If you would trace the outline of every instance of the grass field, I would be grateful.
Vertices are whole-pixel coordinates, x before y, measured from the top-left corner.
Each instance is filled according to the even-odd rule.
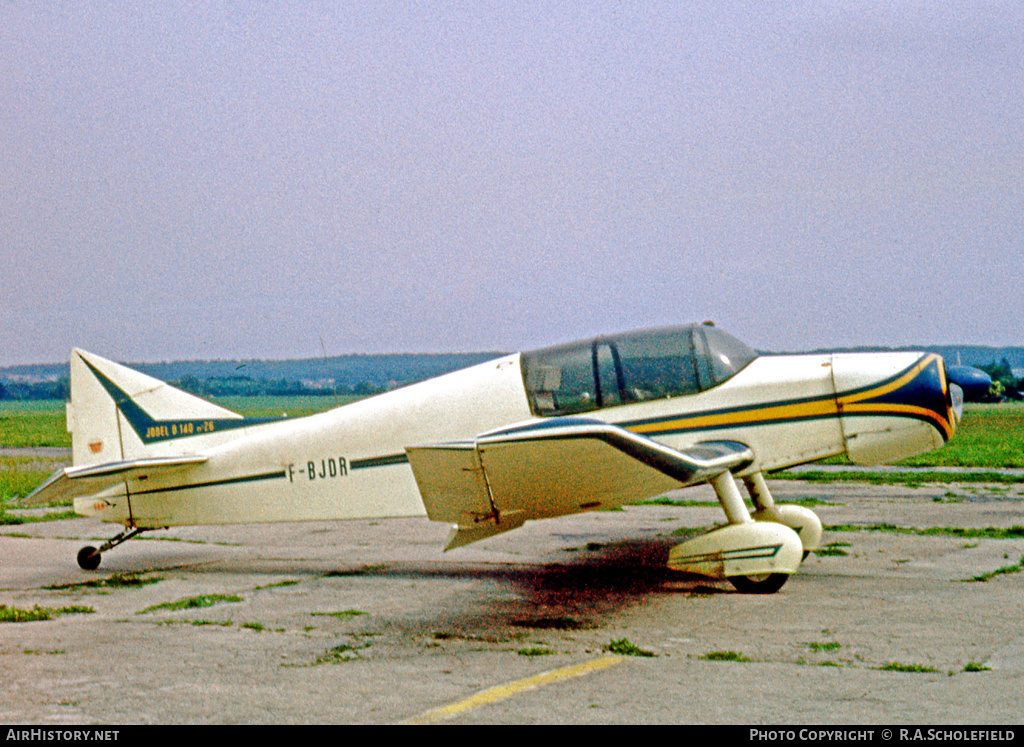
[[[0,404],[0,447],[71,447],[71,435],[66,432],[66,415],[64,401],[5,401]]]
[[[1024,404],[1008,402],[1000,404],[988,404],[972,403],[966,405],[963,418],[953,438],[940,449],[894,463],[899,466],[914,467],[1024,468]],[[837,457],[821,463],[835,465],[850,465],[850,461],[844,457]]]
[[[65,403],[61,401],[0,402],[0,448],[71,448],[71,435],[67,433]],[[69,464],[69,460],[45,455],[19,456],[0,455],[0,524],[4,523],[2,506],[11,504],[27,494],[60,467]],[[212,400],[221,406],[248,417],[269,417],[285,415],[295,417],[313,414],[353,401],[357,397],[267,397],[236,397],[216,398]]]
[[[953,466],[999,468],[1007,467],[1024,468],[1024,403],[1006,403],[997,405],[968,404],[965,408],[963,420],[953,440],[943,448],[899,463],[905,466],[922,467]],[[0,447],[71,447],[70,435],[66,432],[64,403],[56,401],[37,402],[3,402],[0,406]],[[355,397],[234,397],[215,400],[220,405],[245,416],[264,417],[286,414],[293,417],[311,414],[353,401]],[[0,509],[26,494],[67,461],[49,456],[0,456]],[[837,459],[832,464],[848,463]]]
[[[901,465],[919,467],[942,466],[1024,468],[1024,403],[980,404],[972,403],[965,406],[964,417],[953,439],[941,449],[900,462]]]
[[[7,401],[0,403],[0,447],[71,447],[71,437],[66,430],[65,402],[49,401]],[[312,414],[354,401],[358,397],[266,396],[262,397],[228,397],[210,399],[217,404],[247,417],[270,417],[284,415],[296,417]]]

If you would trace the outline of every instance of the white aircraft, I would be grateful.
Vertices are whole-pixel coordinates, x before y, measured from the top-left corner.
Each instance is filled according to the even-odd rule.
[[[741,592],[776,592],[821,540],[821,524],[814,512],[796,505],[775,505],[762,473],[845,453],[856,463],[881,463],[935,449],[950,439],[960,418],[963,398],[947,380],[941,357],[923,353],[761,355],[710,324],[631,332],[511,355],[304,418],[260,420],[246,418],[121,365],[77,349],[70,354],[71,398],[66,409],[73,445],[73,466],[57,471],[29,496],[30,503],[72,499],[76,513],[124,525],[125,530],[100,547],[83,547],[77,558],[82,569],[96,570],[103,553],[143,531],[185,525],[424,516],[454,525],[446,550],[520,527],[525,522],[638,502],[679,487],[711,483],[725,513],[727,524],[672,548],[667,565],[678,570],[727,579]],[[734,478],[741,478],[756,510],[749,512]]]

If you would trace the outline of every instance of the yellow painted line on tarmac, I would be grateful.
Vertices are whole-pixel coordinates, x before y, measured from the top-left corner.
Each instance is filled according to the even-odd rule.
[[[608,668],[622,662],[625,657],[609,655],[583,663],[547,672],[485,690],[467,699],[431,710],[405,720],[399,723],[414,725],[434,723],[453,717],[461,713],[511,697],[521,692],[562,680],[582,676]]]

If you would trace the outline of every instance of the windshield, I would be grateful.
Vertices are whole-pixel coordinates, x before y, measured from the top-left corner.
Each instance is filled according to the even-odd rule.
[[[636,332],[547,348],[522,354],[523,376],[531,408],[535,415],[547,416],[573,414],[616,405],[694,394],[718,385],[729,379],[753,360],[757,354],[742,342],[710,325],[689,326]]]

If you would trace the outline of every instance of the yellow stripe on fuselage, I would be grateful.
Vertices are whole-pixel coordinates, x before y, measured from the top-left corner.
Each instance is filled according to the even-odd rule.
[[[835,398],[824,399],[765,406],[760,408],[744,409],[686,416],[677,419],[629,426],[630,431],[640,434],[653,434],[683,430],[707,430],[733,426],[763,425],[786,420],[813,419],[831,417],[838,414]]]
[[[736,427],[771,425],[779,422],[830,418],[845,414],[901,415],[930,421],[942,430],[947,440],[952,436],[952,426],[942,414],[925,407],[902,403],[883,403],[871,401],[889,394],[911,383],[940,357],[930,353],[894,379],[869,388],[835,396],[824,396],[757,407],[748,407],[679,416],[675,418],[631,424],[626,426],[630,431],[640,434],[658,434],[685,431],[697,431]],[[945,379],[940,372],[945,392]]]

